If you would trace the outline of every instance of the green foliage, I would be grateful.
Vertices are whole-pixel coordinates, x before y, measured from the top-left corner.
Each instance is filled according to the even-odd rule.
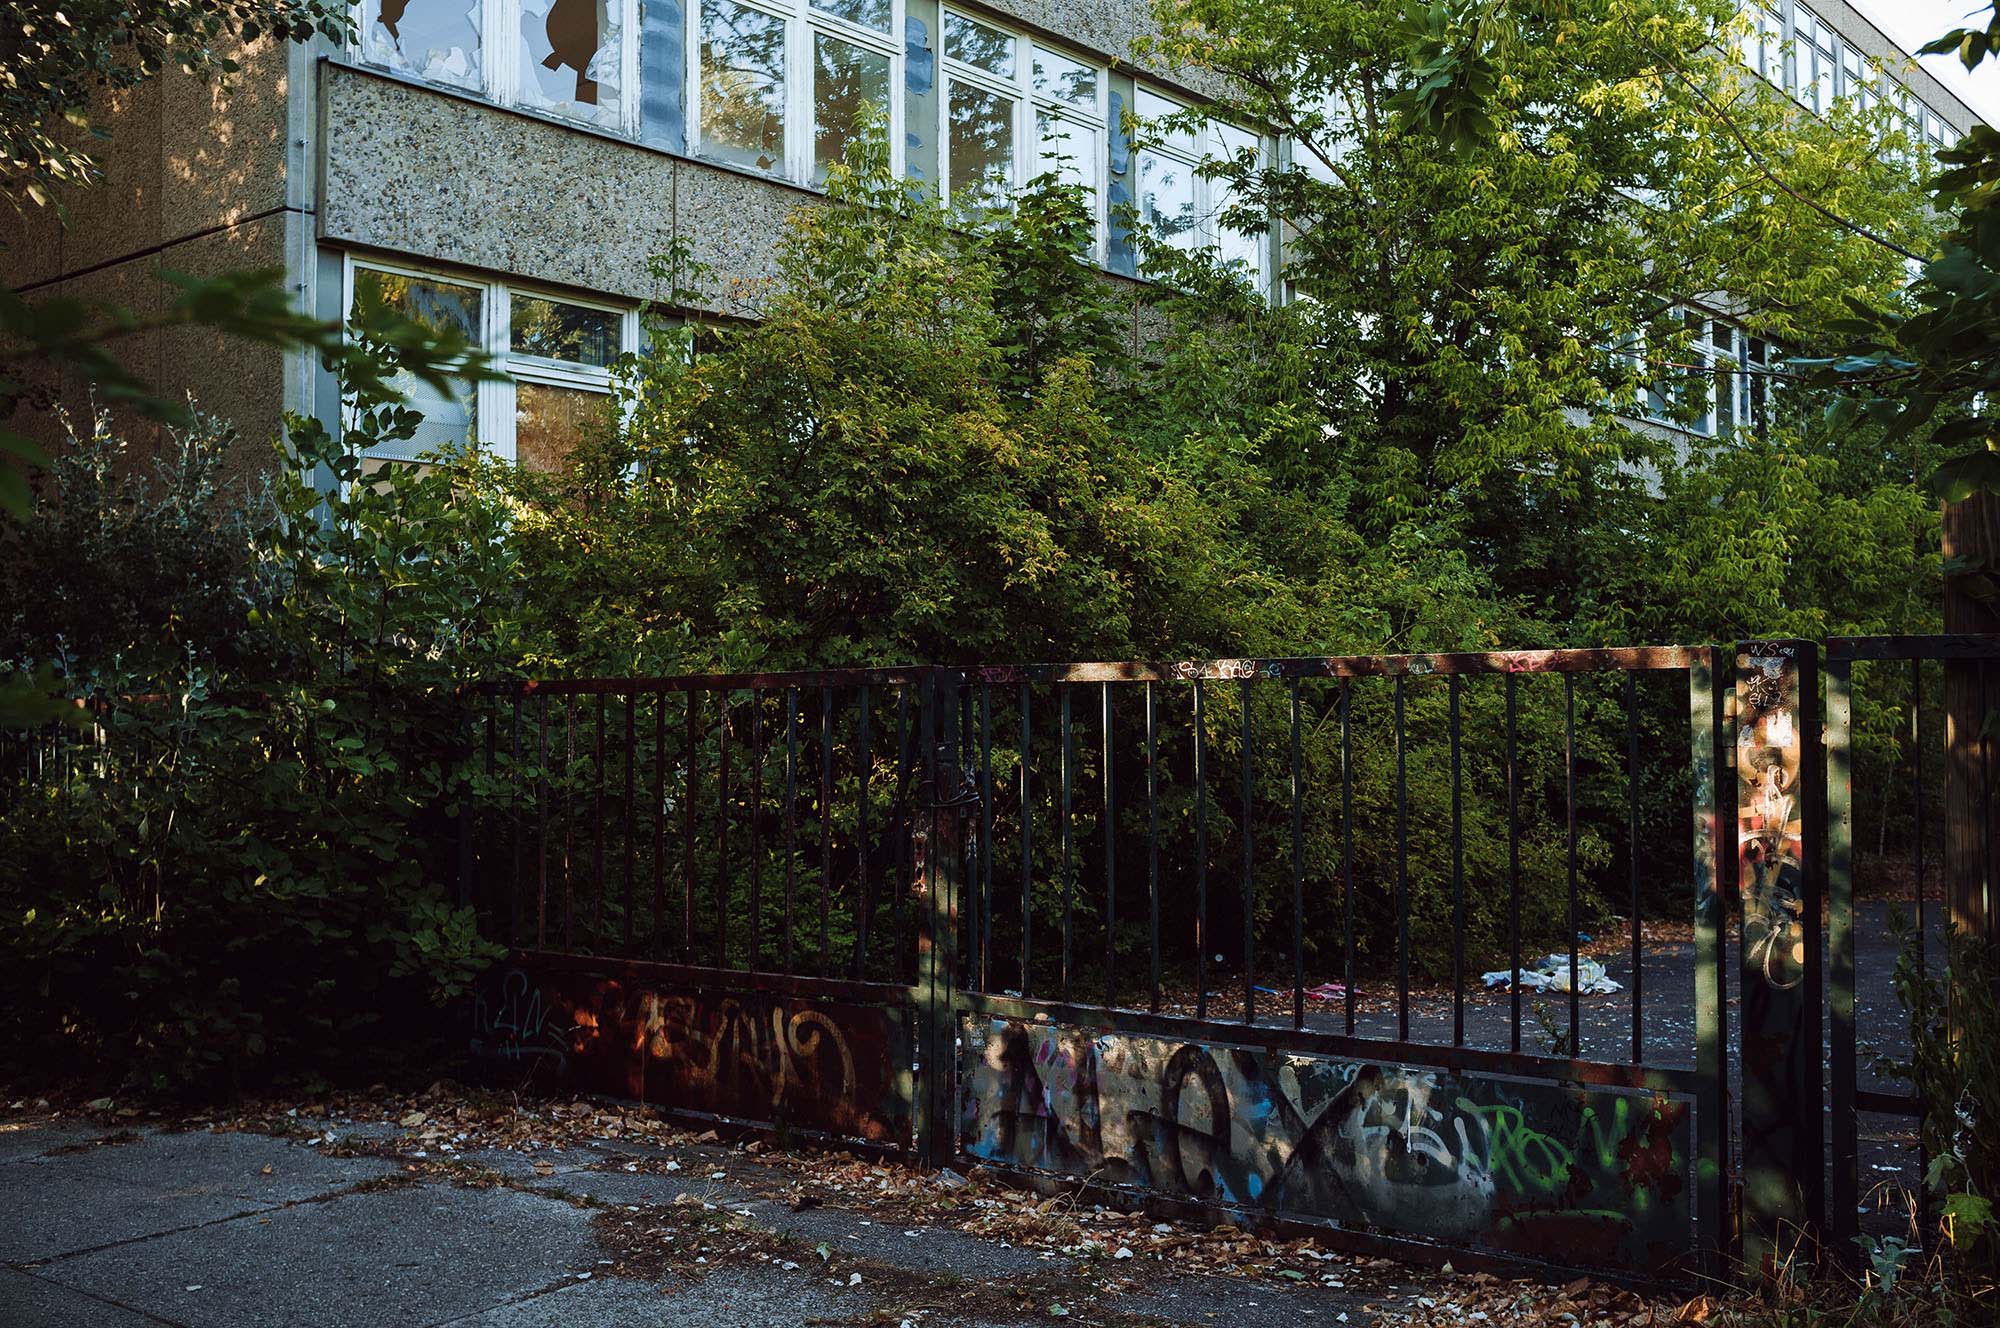
[[[362,475],[358,452],[376,441],[408,436],[417,418],[373,385],[353,392],[350,431],[336,439],[314,421],[293,420],[284,468],[271,492],[225,497],[212,480],[229,432],[205,420],[180,435],[150,484],[131,479],[101,418],[91,436],[73,438],[31,520],[5,536],[11,612],[0,628],[0,657],[57,669],[64,688],[91,701],[89,731],[58,735],[10,771],[9,812],[0,828],[0,954],[6,955],[10,1056],[181,1091],[210,1092],[282,1069],[367,1063],[423,1046],[441,1004],[459,995],[496,952],[453,898],[456,811],[483,794],[469,764],[458,686],[512,656],[505,602],[513,564],[500,512],[462,499],[451,467]],[[316,473],[343,481],[330,493],[311,486]]]
[[[1921,1128],[1929,1169],[1922,1183],[1934,1194],[1955,1276],[2000,1295],[2000,1224],[1994,1223],[1994,1199],[2000,1196],[2000,1144],[1993,1126],[2000,1121],[2000,951],[1990,941],[1952,930],[1943,965],[1925,965],[1916,931],[1899,911],[1892,911],[1889,925],[1899,944],[1894,989],[1910,1020],[1911,1048],[1907,1061],[1884,1060],[1883,1072],[1908,1081],[1925,1108]]]
[[[233,53],[267,35],[290,41],[309,41],[316,33],[340,43],[353,33],[349,6],[336,0],[91,0],[62,4],[52,0],[15,0],[0,21],[0,193],[17,207],[24,201],[48,207],[54,187],[94,181],[98,167],[85,144],[97,131],[90,119],[93,97],[105,90],[126,89],[171,67],[203,80],[231,77],[239,68]]]

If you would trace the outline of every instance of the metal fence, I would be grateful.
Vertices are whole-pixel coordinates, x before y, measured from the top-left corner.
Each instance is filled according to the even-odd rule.
[[[488,688],[477,703],[489,815],[465,828],[468,888],[524,973],[482,1012],[481,1045],[540,1064],[554,1049],[573,1078],[701,1114],[822,1131],[943,1159],[1063,1176],[1142,1195],[1299,1221],[1378,1247],[1419,1240],[1516,1259],[1568,1262],[1586,1209],[1595,1265],[1656,1277],[1712,1259],[1723,1243],[1722,1006],[1692,974],[1720,971],[1704,812],[1713,803],[1711,651],[1664,648],[547,682]],[[1699,953],[1674,965],[1694,1016],[1648,1021],[1649,962],[1639,921],[1646,892],[1676,899]],[[1583,923],[1622,910],[1622,998],[1581,998],[1578,979],[1597,969]],[[1551,947],[1558,1014],[1523,988],[1534,943]],[[1480,956],[1513,978],[1504,1004],[1475,998]],[[563,1015],[522,1019],[527,990]]]

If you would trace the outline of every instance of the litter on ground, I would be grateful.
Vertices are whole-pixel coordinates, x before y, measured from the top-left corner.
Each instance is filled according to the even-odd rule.
[[[1524,967],[1520,972],[1520,987],[1525,990],[1566,992],[1570,991],[1570,961],[1567,955],[1549,954],[1531,968]],[[1579,956],[1577,960],[1577,992],[1584,995],[1607,994],[1622,990],[1621,984],[1609,978],[1603,964],[1594,958]],[[1510,986],[1513,976],[1512,969],[1485,972],[1481,978],[1487,988],[1505,989]]]

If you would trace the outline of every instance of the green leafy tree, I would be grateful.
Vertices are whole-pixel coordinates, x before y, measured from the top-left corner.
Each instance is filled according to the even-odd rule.
[[[1790,344],[1815,344],[1861,290],[1894,297],[1900,259],[1821,215],[1829,211],[1920,248],[1930,223],[1916,183],[1882,156],[1887,119],[1842,111],[1823,121],[1806,116],[1733,61],[1735,6],[1715,0],[1586,0],[1560,5],[1478,7],[1417,39],[1404,5],[1383,0],[1268,4],[1171,0],[1159,6],[1163,56],[1223,72],[1238,91],[1222,112],[1279,130],[1293,143],[1290,162],[1221,161],[1206,169],[1233,187],[1239,222],[1279,221],[1289,234],[1286,279],[1311,310],[1318,398],[1357,484],[1358,513],[1371,531],[1430,505],[1474,503],[1489,485],[1573,496],[1615,467],[1644,463],[1660,450],[1618,418],[1646,387],[1688,378],[1690,332],[1674,302],[1717,297],[1752,333]],[[1447,76],[1433,67],[1450,47],[1484,72]],[[1477,101],[1476,115],[1448,110],[1452,97]],[[1771,186],[1780,161],[1787,189]]]

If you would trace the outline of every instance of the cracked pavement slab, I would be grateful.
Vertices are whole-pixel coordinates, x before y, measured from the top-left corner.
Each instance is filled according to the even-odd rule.
[[[1412,1271],[1345,1268],[1349,1285],[1339,1288],[1204,1275],[1166,1260],[1119,1262],[1092,1247],[1030,1249],[999,1236],[975,1234],[892,1202],[894,1187],[913,1177],[833,1155],[821,1160],[681,1135],[672,1147],[602,1138],[446,1152],[409,1135],[333,1122],[283,1137],[247,1130],[83,1130],[65,1122],[0,1122],[0,1323],[12,1325],[358,1326],[700,1325],[711,1328],[814,1324],[927,1328],[983,1328],[1053,1322],[1121,1328],[1227,1322],[1234,1328],[1367,1323],[1416,1290]],[[857,1169],[882,1195],[813,1182],[813,1175]]]

